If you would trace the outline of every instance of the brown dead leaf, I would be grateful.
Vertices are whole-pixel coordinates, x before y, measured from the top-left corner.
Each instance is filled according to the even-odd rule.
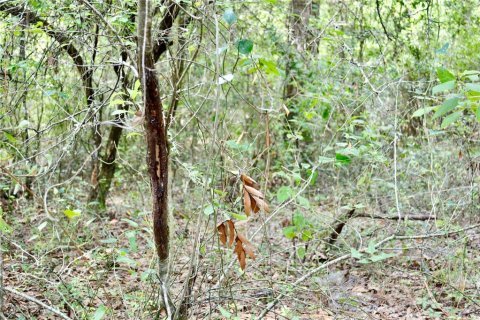
[[[227,240],[227,234],[226,228],[224,223],[222,221],[217,227],[217,229],[219,233],[220,240],[223,245],[225,245]]]
[[[253,179],[243,174],[242,173],[241,178],[243,184],[243,188],[244,206],[246,215],[249,216],[252,210],[255,214],[261,210],[266,212],[270,212],[270,210],[267,203],[266,203],[264,194],[258,189],[258,187]]]
[[[227,222],[229,229],[229,245],[228,243],[229,248],[233,244],[235,236],[235,229],[234,222],[231,220],[227,220]]]
[[[253,187],[255,185],[257,185],[257,182],[250,177],[242,173],[240,177],[244,185],[247,185]]]
[[[237,254],[238,259],[240,266],[242,270],[245,270],[246,264],[246,256],[245,251],[243,247],[242,241],[237,237],[236,240],[236,245],[234,250]]]
[[[244,207],[245,213],[248,217],[250,215],[252,207],[251,206],[251,200],[250,195],[249,195],[247,190],[244,188],[243,192],[244,194]]]

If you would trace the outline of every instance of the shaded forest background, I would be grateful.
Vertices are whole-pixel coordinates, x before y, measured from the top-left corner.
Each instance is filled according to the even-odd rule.
[[[426,319],[478,319],[480,315],[480,226],[479,209],[480,155],[479,132],[480,110],[480,10],[477,1],[421,0],[348,0],[178,1],[0,0],[0,214],[1,264],[0,317],[7,319]]]

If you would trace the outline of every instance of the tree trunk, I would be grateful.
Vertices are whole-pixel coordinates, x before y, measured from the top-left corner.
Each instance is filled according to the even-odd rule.
[[[147,163],[150,179],[153,204],[153,226],[154,240],[159,263],[158,273],[160,282],[162,298],[169,320],[175,312],[168,295],[168,278],[169,237],[168,214],[168,167],[169,161],[168,144],[162,103],[160,97],[159,86],[155,70],[151,31],[152,26],[151,17],[152,2],[148,0],[138,0],[138,69],[142,85],[145,117],[145,130],[147,145]]]
[[[110,190],[116,167],[115,163],[116,159],[117,150],[123,130],[121,127],[115,126],[111,128],[106,147],[105,154],[99,167],[92,166],[92,187],[89,196],[89,201],[94,201],[98,202],[98,207],[102,210],[106,210],[106,199]],[[166,52],[171,42],[169,36],[174,23],[179,14],[180,10],[179,4],[174,1],[170,1],[166,4],[166,10],[160,24],[160,31],[153,47],[153,57],[155,62]],[[123,89],[127,93],[128,81],[123,66],[114,67],[119,77],[122,77]],[[114,121],[118,124],[123,124],[124,114],[122,114]],[[122,51],[122,59],[125,63],[127,59],[127,53]],[[128,106],[120,106],[119,109],[123,110],[127,110]],[[133,15],[131,19],[133,23],[135,18]],[[174,97],[178,96],[174,93]],[[190,21],[188,20],[185,25]]]

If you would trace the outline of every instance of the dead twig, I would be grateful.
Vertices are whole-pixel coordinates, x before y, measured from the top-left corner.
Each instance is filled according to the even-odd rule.
[[[478,228],[480,227],[480,223],[466,228],[451,231],[429,234],[414,236],[401,236],[393,235],[382,240],[375,245],[375,248],[381,247],[385,243],[395,240],[407,240],[424,239],[436,237],[447,236],[459,233]],[[351,257],[351,254],[345,254],[335,259],[325,263],[317,267],[312,269],[294,282],[291,286],[294,287],[301,283],[305,280],[309,278],[316,273],[330,266],[342,261],[346,260]],[[284,296],[285,298],[286,293],[280,293],[260,314],[257,319],[263,319],[267,313],[269,313],[280,301]],[[366,250],[363,248],[357,251],[363,252]]]
[[[66,320],[73,320],[73,319],[56,309],[35,298],[24,293],[18,291],[10,287],[4,287],[3,289],[6,291],[21,297],[25,299],[35,303],[41,306],[47,310]]]

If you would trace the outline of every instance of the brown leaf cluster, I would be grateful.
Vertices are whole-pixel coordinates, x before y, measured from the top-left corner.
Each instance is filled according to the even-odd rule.
[[[243,191],[244,207],[245,213],[248,217],[252,211],[256,213],[262,210],[265,212],[271,212],[266,201],[265,202],[265,197],[263,193],[259,189],[259,187],[255,180],[245,174],[241,174],[241,179],[243,186]]]
[[[251,259],[255,259],[255,255],[253,251],[253,247],[251,243],[241,234],[236,230],[233,220],[227,220],[217,225],[217,229],[219,233],[220,242],[226,246],[228,242],[228,247],[232,246],[235,240],[234,252],[238,255],[237,256],[241,269],[244,270],[246,266],[246,256],[250,257]]]

